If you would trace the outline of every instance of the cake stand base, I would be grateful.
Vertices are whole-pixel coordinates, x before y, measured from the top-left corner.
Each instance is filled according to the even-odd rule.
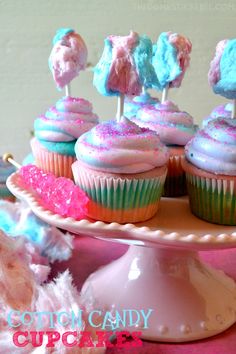
[[[116,330],[141,331],[143,339],[158,341],[182,342],[200,339],[216,335],[231,326],[236,320],[236,287],[235,282],[221,271],[204,264],[199,258],[197,252],[182,249],[158,248],[151,248],[139,246],[131,246],[126,254],[119,259],[106,266],[89,276],[82,289],[82,296],[93,308],[114,312],[130,309],[143,310],[147,313],[148,309],[153,309],[147,322],[147,328],[143,328],[145,323],[137,314],[137,323],[130,328],[128,321],[124,327],[120,327]]]

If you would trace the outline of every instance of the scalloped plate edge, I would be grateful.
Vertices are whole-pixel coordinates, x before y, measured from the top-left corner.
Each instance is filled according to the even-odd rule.
[[[236,232],[231,234],[220,234],[216,236],[209,234],[203,236],[192,234],[182,236],[177,232],[166,233],[161,230],[152,230],[147,226],[141,226],[139,227],[134,224],[124,224],[112,223],[108,224],[101,221],[91,221],[86,219],[80,220],[76,220],[72,218],[64,218],[58,214],[54,214],[50,211],[41,206],[33,194],[19,186],[17,179],[18,179],[18,173],[16,172],[9,176],[6,183],[10,191],[18,198],[23,200],[28,203],[34,213],[43,220],[48,223],[76,234],[96,237],[95,232],[98,237],[106,239],[113,239],[119,241],[132,239],[132,241],[137,240],[142,241],[144,245],[152,244],[153,245],[161,245],[170,247],[200,249],[204,250],[211,249],[236,247]]]

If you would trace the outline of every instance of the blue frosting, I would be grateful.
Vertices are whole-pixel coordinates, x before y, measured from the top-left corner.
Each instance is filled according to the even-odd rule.
[[[177,51],[175,47],[169,43],[167,32],[163,32],[159,37],[156,45],[153,46],[154,53],[153,57],[153,61],[152,63],[154,67],[156,74],[162,90],[166,87],[168,83],[176,79],[180,75],[182,71],[178,63],[177,56]]]
[[[152,59],[152,43],[150,39],[146,36],[140,36],[138,44],[133,51],[133,57],[135,65],[141,84],[146,88],[154,88],[160,90],[161,88],[156,75],[153,67],[151,63]],[[97,89],[99,93],[105,96],[116,96],[120,94],[119,92],[115,92],[107,88],[107,82],[109,77],[110,69],[112,62],[112,44],[108,38],[104,42],[105,44],[103,53],[98,63],[94,69],[94,73],[93,84]]]
[[[52,152],[57,153],[63,155],[71,156],[75,156],[74,148],[76,141],[77,140],[66,142],[50,142],[42,139],[38,139],[43,146],[48,150]],[[37,135],[35,132],[35,136],[37,137]]]
[[[124,113],[125,117],[130,118],[135,117],[138,111],[138,110],[142,108],[146,105],[154,105],[158,103],[159,102],[157,98],[152,98],[148,92],[144,92],[146,93],[143,93],[139,96],[134,96],[132,100],[129,98],[125,99],[124,108]]]
[[[228,41],[222,55],[220,62],[220,80],[213,87],[214,92],[223,96],[229,99],[235,99],[236,97],[236,39],[233,39]]]
[[[61,28],[57,30],[56,34],[53,39],[53,45],[54,45],[59,41],[65,36],[70,33],[76,32],[72,29],[68,28]]]

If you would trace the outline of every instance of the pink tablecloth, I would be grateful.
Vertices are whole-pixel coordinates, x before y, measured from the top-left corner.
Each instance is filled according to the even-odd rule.
[[[62,271],[68,268],[72,274],[75,282],[79,290],[90,273],[94,272],[97,268],[110,262],[119,257],[127,250],[127,246],[115,243],[102,241],[90,238],[80,237],[75,237],[75,249],[73,253],[73,257],[67,262],[63,262],[55,265],[53,269],[53,276]],[[130,354],[216,354],[236,354],[236,324],[220,335],[205,340],[184,344],[172,344],[148,342],[144,342],[142,347],[131,349],[108,349],[106,353],[111,354],[125,353]],[[207,262],[211,264],[215,267],[224,270],[230,276],[236,279],[236,249],[207,252],[202,252],[201,257]]]

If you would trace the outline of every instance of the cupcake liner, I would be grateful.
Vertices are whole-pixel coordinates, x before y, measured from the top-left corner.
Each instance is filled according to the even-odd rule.
[[[209,177],[195,175],[188,172],[186,172],[186,177],[189,196],[190,206],[192,213],[198,217],[204,220],[214,223],[224,225],[236,225],[236,179],[234,180],[220,178],[207,178]]]
[[[90,199],[88,211],[88,216],[94,219],[110,222],[115,221],[120,223],[144,221],[152,217],[156,213],[163,188],[166,175],[166,173],[163,174],[154,178],[136,179],[108,177],[100,176],[96,174],[88,173],[85,168],[80,168],[78,169],[73,169],[75,181],[86,193]]]
[[[182,155],[172,155],[174,156],[170,156],[168,163],[168,170],[166,179],[164,187],[163,196],[166,197],[173,197],[182,196],[187,194],[187,190],[185,173],[181,165]]]
[[[31,142],[31,146],[32,150],[35,160],[35,164],[44,171],[53,173],[56,177],[66,177],[72,179],[73,179],[73,173],[72,175],[71,165],[75,162],[76,158],[75,156],[64,155],[55,153],[47,150],[35,139],[34,138]]]

